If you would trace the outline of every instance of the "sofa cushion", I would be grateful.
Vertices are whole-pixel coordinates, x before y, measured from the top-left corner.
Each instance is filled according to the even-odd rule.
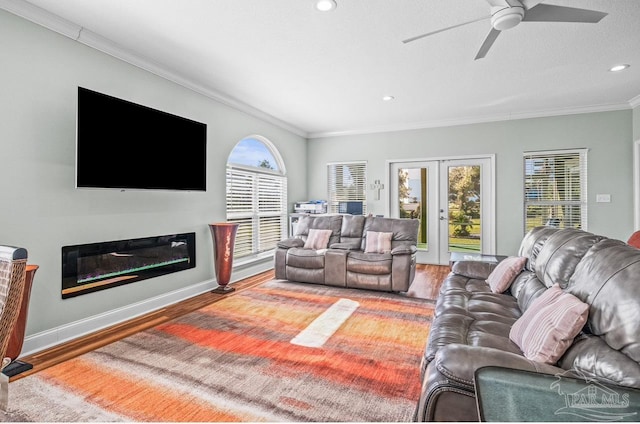
[[[391,253],[391,240],[394,233],[388,232],[381,232],[367,231],[365,253]]]
[[[589,307],[573,295],[563,292],[557,283],[540,295],[513,325],[509,334],[510,339],[520,347],[526,357],[531,360],[552,364],[556,363],[573,342],[574,339],[586,323]]]
[[[540,250],[536,260],[535,272],[539,280],[549,287],[555,284],[559,284],[562,289],[565,289],[578,264],[589,250],[604,237],[573,228],[568,228],[556,232],[550,235]]]
[[[287,249],[295,247],[303,247],[305,242],[301,239],[297,238],[290,238],[278,242],[276,246],[283,249]]]
[[[325,259],[324,251],[319,251],[301,248],[290,248],[287,253],[287,266],[292,267],[314,269],[323,268]]]
[[[539,281],[535,273],[527,270],[525,270],[518,275],[510,286],[509,293],[516,298],[521,311],[526,311],[535,299],[547,290],[547,288],[543,283]]]
[[[434,320],[432,323],[428,340],[425,350],[424,366],[430,362],[441,347],[452,344],[460,344],[493,348],[508,352],[522,354],[518,346],[509,339],[509,332],[512,326],[521,315],[516,300],[510,295],[492,293],[484,280],[469,280],[479,282],[486,287],[486,292],[470,292],[465,289],[458,289],[452,288],[440,294],[437,301]],[[465,278],[450,273],[445,282]]]
[[[579,264],[569,283],[567,291],[590,305],[588,327],[591,333],[600,337],[613,349],[620,351],[640,364],[640,331],[638,331],[640,319],[640,285],[638,281],[640,273],[640,253],[637,249],[619,240],[608,239],[600,242],[592,248]]]
[[[495,268],[497,264],[488,262],[474,261],[458,261],[452,264],[451,270],[454,274],[480,280],[485,281],[491,273]]]
[[[362,240],[364,225],[366,217],[362,215],[342,215],[342,223],[339,243],[346,245],[346,244],[354,246],[349,248],[356,250],[360,248],[360,244]]]
[[[608,346],[601,337],[589,334],[580,334],[561,359],[559,365],[564,369],[573,370],[584,378],[595,378],[610,383],[631,387],[640,388],[640,365],[621,352]]]
[[[297,223],[295,236],[300,238],[306,240],[309,234],[309,229],[328,229],[332,231],[332,233],[328,244],[339,243],[342,225],[342,215],[322,216],[316,216],[308,215],[300,218]]]
[[[329,240],[333,230],[309,229],[308,235],[303,248],[316,250],[325,249],[328,247]]]
[[[391,245],[391,249],[395,248],[402,245],[416,245],[419,222],[417,219],[399,219],[379,217],[368,216],[365,221],[363,233],[364,236],[360,248],[363,252],[366,248],[366,234],[368,231],[379,232],[389,232],[393,233]]]
[[[487,278],[487,282],[491,288],[492,292],[497,293],[503,293],[509,288],[517,275],[522,271],[527,260],[527,257],[512,256],[514,257],[509,257],[501,261],[495,268]]]
[[[519,249],[518,256],[523,256],[528,257],[528,261],[526,267],[527,270],[531,271],[535,271],[536,267],[537,258],[540,251],[549,237],[561,229],[550,227],[540,226],[532,229],[524,236]]]
[[[463,290],[469,292],[491,292],[491,289],[484,279],[471,278],[463,275],[458,275],[452,273],[441,283],[440,294],[450,290]]]
[[[347,271],[363,274],[379,275],[390,274],[392,271],[392,255],[389,253],[367,253],[355,251],[349,253],[347,260]]]

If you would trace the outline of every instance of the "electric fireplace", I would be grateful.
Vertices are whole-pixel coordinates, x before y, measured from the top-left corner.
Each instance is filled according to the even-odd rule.
[[[195,233],[176,234],[87,244],[62,247],[62,298],[64,299],[139,281],[196,267],[195,252]]]

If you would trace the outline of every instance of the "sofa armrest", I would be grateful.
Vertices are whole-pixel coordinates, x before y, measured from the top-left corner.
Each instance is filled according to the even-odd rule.
[[[452,268],[452,272],[457,275],[461,275],[469,278],[481,280],[486,280],[496,266],[496,263],[491,263],[476,261],[458,261],[453,264]]]
[[[519,422],[530,421],[544,422],[561,421],[598,421],[638,420],[640,408],[640,390],[622,386],[606,385],[584,377],[574,378],[559,374],[551,375],[501,367],[490,366],[477,369],[475,376],[475,386],[478,409],[481,421]],[[594,393],[593,398],[587,398],[589,390]]]
[[[410,245],[402,245],[396,247],[389,252],[393,255],[398,255],[413,254],[417,252],[417,250],[416,246]]]
[[[475,371],[480,368],[488,366],[498,366],[527,371],[536,372],[554,375],[567,372],[564,369],[551,365],[530,360],[518,354],[499,350],[494,348],[482,347],[459,344],[451,344],[440,348],[434,359],[437,370],[451,380],[469,387],[473,387]]]
[[[285,249],[303,247],[305,243],[302,239],[298,238],[290,238],[278,242],[277,247]]]
[[[357,242],[353,242],[349,243],[349,242],[334,243],[329,246],[331,249],[348,250],[360,250],[361,245],[359,241],[355,241]]]

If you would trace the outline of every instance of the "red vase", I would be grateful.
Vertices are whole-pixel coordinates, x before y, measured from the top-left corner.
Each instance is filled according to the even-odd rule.
[[[236,290],[228,286],[230,279],[232,270],[234,245],[236,232],[239,224],[233,223],[215,223],[209,225],[213,240],[214,256],[214,262],[216,278],[219,287],[213,290],[214,293],[228,293]]]

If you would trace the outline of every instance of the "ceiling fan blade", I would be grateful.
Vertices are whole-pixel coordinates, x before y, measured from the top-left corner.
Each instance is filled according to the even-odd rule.
[[[534,22],[566,22],[589,23],[596,23],[598,22],[607,15],[607,13],[591,10],[552,5],[539,4],[526,11],[523,21]]]
[[[479,50],[474,60],[477,60],[485,57],[487,53],[497,38],[501,31],[492,28]]]
[[[402,41],[404,44],[429,36],[442,32],[469,24],[477,22],[488,19],[492,16],[485,16],[480,18],[469,21],[452,26],[444,28],[424,34],[413,37],[407,39]]]
[[[544,1],[545,0],[521,0],[521,4],[524,6],[525,10],[528,10],[536,6]]]

